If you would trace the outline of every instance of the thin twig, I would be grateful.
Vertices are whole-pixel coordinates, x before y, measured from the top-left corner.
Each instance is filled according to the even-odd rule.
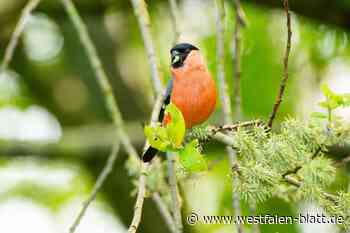
[[[232,124],[227,124],[220,126],[208,126],[208,128],[213,134],[217,132],[224,132],[226,131],[231,132],[236,130],[241,127],[245,127],[261,125],[263,124],[263,121],[259,120],[251,120],[253,121],[249,121]]]
[[[176,161],[175,158],[176,154],[172,153],[173,152],[168,152],[167,154],[168,168],[168,176],[170,188],[172,204],[172,210],[174,219],[175,227],[175,232],[177,233],[181,233],[183,232],[183,228],[181,210],[181,204],[179,198],[179,193],[177,183],[176,173],[175,166]]]
[[[283,177],[286,182],[296,187],[300,187],[302,186],[302,182],[301,182],[295,178],[289,175],[288,175],[284,177]],[[334,195],[326,192],[322,192],[322,195],[325,197],[329,200],[335,203],[336,205],[337,203],[337,197]]]
[[[158,194],[157,192],[152,195],[152,199],[158,208],[160,212],[163,217],[169,228],[172,233],[176,233],[174,220],[173,219],[168,209],[168,208],[163,201],[159,193]]]
[[[20,36],[24,30],[25,26],[29,19],[32,11],[37,7],[41,0],[30,0],[23,9],[19,20],[13,32],[9,43],[7,47],[6,48],[4,57],[0,70],[2,70],[7,69],[9,64],[12,59],[19,40]]]
[[[279,92],[274,105],[273,110],[270,116],[268,123],[269,128],[272,128],[273,122],[279,109],[280,105],[281,104],[285,89],[289,77],[288,68],[289,56],[291,48],[292,29],[291,28],[291,18],[289,10],[289,4],[288,0],[283,0],[284,7],[287,20],[287,31],[288,29],[287,36],[287,43],[284,58],[284,76],[281,81],[280,86]]]
[[[297,173],[301,168],[302,170],[302,166],[300,165],[298,166],[297,166],[292,170],[286,171],[282,176],[284,177],[288,175],[294,174],[298,174]],[[322,151],[322,147],[320,145],[315,151],[311,157],[311,160],[315,159],[320,152]]]
[[[142,36],[145,48],[147,52],[149,64],[151,73],[153,88],[156,97],[162,92],[163,86],[161,76],[159,69],[159,60],[156,55],[155,48],[151,33],[150,17],[147,10],[147,6],[144,0],[131,0],[135,14],[137,18]]]
[[[69,230],[70,233],[74,233],[76,229],[80,223],[81,220],[84,216],[89,206],[95,199],[98,192],[102,186],[104,182],[110,173],[111,173],[118,154],[119,148],[119,143],[117,143],[113,148],[111,153],[105,165],[105,166],[98,177],[96,182],[87,200],[85,201],[84,202],[82,207]]]
[[[83,46],[86,51],[88,58],[95,73],[98,84],[99,84],[105,99],[106,105],[110,112],[118,135],[120,139],[122,144],[130,156],[138,159],[138,155],[135,149],[131,143],[129,138],[124,128],[124,123],[119,109],[114,96],[113,91],[101,61],[98,55],[95,47],[89,35],[86,27],[83,21],[76,8],[71,0],[62,0],[62,2],[70,19],[75,27],[75,28]]]
[[[178,18],[179,10],[177,2],[177,0],[169,0],[170,9],[171,17],[172,26],[174,34],[174,44],[176,44],[178,42],[181,35],[181,31],[179,27],[179,22]]]
[[[232,113],[230,99],[227,84],[225,79],[224,60],[225,55],[224,52],[224,21],[225,17],[224,0],[216,0],[216,26],[217,30],[216,33],[217,39],[216,37],[217,45],[217,76],[219,81],[219,85],[225,123],[228,124],[232,122]],[[232,206],[234,210],[234,214],[237,216],[241,215],[240,200],[237,192],[232,191]],[[235,164],[237,159],[235,150],[231,146],[227,146],[226,148],[231,166]],[[242,224],[236,224],[237,232],[241,233],[243,232],[243,228]],[[232,187],[235,187],[238,181],[235,176],[232,180]],[[220,135],[219,133],[214,135]]]

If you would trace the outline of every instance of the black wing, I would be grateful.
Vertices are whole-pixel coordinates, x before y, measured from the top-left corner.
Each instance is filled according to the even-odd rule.
[[[168,83],[164,98],[163,104],[159,113],[158,120],[160,122],[164,121],[163,120],[166,106],[170,103],[171,95],[173,87],[173,79],[171,79]],[[149,146],[142,156],[143,162],[150,162],[155,156],[158,152],[158,150],[157,149],[150,146]]]

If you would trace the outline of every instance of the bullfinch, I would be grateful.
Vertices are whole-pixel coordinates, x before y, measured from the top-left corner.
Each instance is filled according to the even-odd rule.
[[[210,74],[198,48],[188,43],[181,43],[176,45],[170,50],[171,58],[171,71],[172,77],[167,86],[163,105],[159,114],[159,122],[165,125],[171,121],[171,117],[169,115],[165,115],[165,108],[171,101],[180,110],[184,118],[185,124],[187,129],[202,123],[207,120],[214,110],[216,105],[217,93],[215,83]],[[155,155],[157,154],[158,150],[150,146],[144,153],[142,158],[144,162],[150,162]]]

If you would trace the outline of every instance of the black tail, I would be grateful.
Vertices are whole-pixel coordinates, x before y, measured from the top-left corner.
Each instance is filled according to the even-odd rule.
[[[148,146],[148,148],[143,155],[142,159],[144,163],[145,162],[150,162],[155,156],[158,152],[158,149],[154,148],[150,146],[149,148]]]

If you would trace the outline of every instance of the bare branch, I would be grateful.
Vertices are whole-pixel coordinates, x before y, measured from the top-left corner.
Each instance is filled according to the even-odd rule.
[[[224,53],[225,48],[224,47],[224,21],[225,17],[224,6],[224,2],[221,0],[216,0],[216,11],[217,9],[216,16],[216,46],[217,54],[216,58],[217,62],[217,77],[219,82],[220,96],[222,102],[222,106],[224,115],[224,123],[232,123],[232,112],[228,88],[225,78],[224,61],[225,54]]]
[[[234,66],[234,97],[235,111],[236,119],[240,119],[242,117],[241,110],[241,96],[240,91],[241,87],[240,83],[241,77],[241,26],[246,24],[245,23],[245,22],[242,15],[243,13],[240,2],[240,0],[236,0],[234,1],[235,9],[235,15],[236,17],[234,35],[234,51],[233,56]]]
[[[82,207],[78,214],[69,230],[70,233],[74,233],[76,229],[80,223],[81,220],[84,216],[89,206],[95,199],[98,192],[102,186],[104,182],[110,173],[111,173],[118,154],[119,148],[119,143],[117,143],[113,148],[111,153],[105,165],[105,166],[98,177],[96,182],[87,200],[84,202]]]
[[[117,133],[120,138],[122,144],[130,156],[133,156],[134,158],[138,158],[138,155],[135,149],[131,143],[129,137],[128,137],[124,128],[124,123],[119,109],[114,96],[113,91],[101,61],[98,55],[95,47],[88,33],[87,29],[78,12],[76,8],[71,0],[62,0],[65,9],[75,28],[83,46],[86,51],[88,58],[95,73],[97,81],[101,88],[104,96],[107,107],[111,114]]]
[[[174,44],[176,44],[178,42],[181,35],[181,31],[179,27],[179,23],[178,16],[179,10],[177,2],[177,0],[169,0],[170,10],[171,16],[172,26],[174,33]]]
[[[181,233],[183,232],[183,228],[181,210],[181,204],[179,198],[179,194],[177,184],[176,174],[175,167],[176,160],[175,157],[177,155],[171,152],[167,152],[168,170],[168,176],[170,188],[172,203],[172,210],[174,219],[175,227],[175,232],[177,233]]]
[[[260,120],[253,120],[251,121],[241,122],[233,124],[227,124],[220,126],[208,126],[208,129],[212,132],[210,133],[214,134],[218,132],[226,132],[224,131],[230,132],[234,131],[241,127],[247,127],[252,126],[263,125],[263,122]]]
[[[281,81],[280,86],[279,92],[274,105],[273,110],[271,114],[268,122],[268,126],[272,129],[273,122],[279,109],[283,96],[287,82],[289,77],[288,68],[289,56],[291,48],[292,29],[291,28],[291,18],[289,10],[289,4],[288,0],[283,0],[284,7],[287,20],[287,31],[288,29],[287,36],[287,43],[284,58],[284,76]]]
[[[134,215],[131,223],[129,227],[128,232],[131,233],[136,232],[141,221],[143,205],[144,200],[146,191],[146,178],[149,167],[149,163],[145,163],[141,162],[141,173],[139,178],[138,187],[139,185],[138,193],[134,209]],[[150,123],[152,126],[156,124],[161,107],[163,102],[164,96],[165,95],[161,93],[157,98],[154,106],[152,111]],[[147,149],[149,145],[147,141],[146,141],[144,145],[144,147],[143,152]]]
[[[131,223],[128,230],[128,233],[134,233],[136,232],[141,221],[143,206],[146,190],[146,178],[149,166],[149,163],[145,163],[141,162],[141,173],[139,178],[139,182],[138,186],[139,186],[138,192],[134,208],[134,215]]]
[[[232,113],[230,99],[227,84],[225,79],[224,60],[224,20],[225,16],[224,1],[222,0],[216,0],[216,26],[217,30],[216,34],[217,38],[216,37],[217,43],[217,75],[219,82],[220,94],[223,108],[224,120],[226,124],[232,123]],[[232,191],[232,206],[234,210],[234,213],[236,216],[241,215],[240,204],[239,198],[238,194]],[[231,166],[233,166],[236,162],[236,153],[232,146],[227,146],[226,148]],[[243,228],[242,224],[237,224],[236,226],[239,233],[243,232]],[[232,187],[236,186],[237,182],[237,178],[235,176],[232,181]],[[216,137],[222,134],[215,134]]]
[[[143,40],[145,48],[147,52],[149,64],[151,72],[152,81],[154,93],[156,97],[161,93],[163,88],[161,76],[159,69],[159,60],[156,55],[155,48],[151,33],[150,17],[147,10],[147,6],[144,0],[131,0],[136,17],[138,21]]]
[[[181,204],[180,195],[178,190],[176,172],[176,163],[175,154],[171,152],[167,152],[168,174],[172,204],[172,211],[174,222],[174,232],[179,233],[183,232],[183,227],[181,211]],[[179,40],[180,36],[180,32],[178,16],[179,12],[177,0],[169,0],[172,27],[174,34],[174,40],[173,44],[176,44]]]
[[[159,193],[154,193],[152,196],[152,200],[154,201],[158,208],[160,212],[167,224],[169,228],[172,233],[176,233],[174,220],[169,211],[168,208],[163,201]]]
[[[152,80],[153,88],[155,95],[158,96],[154,107],[152,112],[151,119],[151,125],[154,125],[157,121],[160,109],[162,105],[163,99],[163,89],[159,67],[159,61],[156,55],[155,48],[151,33],[150,17],[147,8],[146,4],[144,0],[131,0],[132,5],[137,19],[139,24],[140,30],[142,35],[145,48],[147,52],[149,64],[151,72],[151,76]],[[134,216],[131,224],[128,231],[129,233],[136,232],[141,221],[142,209],[145,196],[146,184],[146,177],[147,167],[150,165],[142,163],[142,171],[140,176],[138,185],[139,185],[138,193],[135,205]],[[148,142],[146,142],[144,148],[145,150],[148,146]]]
[[[25,26],[29,19],[32,11],[38,6],[41,0],[29,0],[27,4],[23,9],[19,20],[15,28],[8,45],[6,48],[4,57],[3,61],[1,65],[1,70],[7,69],[9,64],[13,57],[16,48],[20,37],[22,33],[24,30]]]

